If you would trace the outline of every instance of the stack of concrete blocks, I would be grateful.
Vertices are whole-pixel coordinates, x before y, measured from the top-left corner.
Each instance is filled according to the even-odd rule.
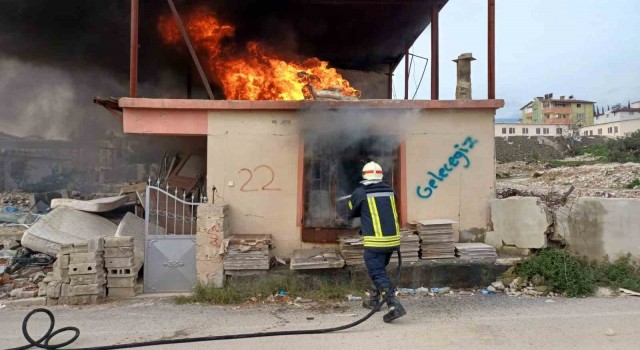
[[[53,269],[53,280],[46,285],[47,305],[67,304],[78,305],[96,304],[106,298],[106,280],[104,266],[104,242],[102,238],[96,238],[82,244],[72,244],[62,245]]]
[[[104,239],[105,253],[105,265],[107,269],[107,278],[108,296],[115,299],[132,297],[136,295],[136,288],[138,269],[136,266],[134,255],[134,237],[128,237],[107,237]]]
[[[220,251],[221,244],[230,234],[227,205],[209,204],[198,205],[197,218],[196,245],[196,270],[197,278],[200,283],[218,288],[224,287],[224,275],[223,258]]]

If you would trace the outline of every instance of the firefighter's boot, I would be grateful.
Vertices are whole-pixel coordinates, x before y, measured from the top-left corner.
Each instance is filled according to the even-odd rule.
[[[370,297],[369,300],[363,300],[362,305],[364,308],[373,310],[377,308],[376,312],[381,310],[380,306],[379,308],[380,300],[380,295],[379,289],[372,285],[372,289],[370,293]]]
[[[387,303],[389,309],[388,313],[383,316],[383,320],[385,323],[389,323],[405,315],[406,311],[392,291],[388,298]]]

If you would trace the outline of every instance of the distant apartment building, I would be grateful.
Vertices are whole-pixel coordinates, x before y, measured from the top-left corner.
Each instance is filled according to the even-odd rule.
[[[640,100],[629,104],[623,107],[623,106],[619,104],[614,106],[610,110],[604,111],[604,110],[600,113],[596,112],[595,119],[595,125],[603,124],[607,123],[623,121],[627,120],[640,119]]]
[[[557,99],[553,98],[553,94],[547,94],[543,97],[537,97],[533,100],[521,108],[522,116],[522,124],[545,124],[568,125],[574,125],[580,127],[594,125],[594,106],[595,102],[575,99],[572,95],[567,98],[561,96]]]
[[[534,124],[512,123],[500,123],[498,122],[494,124],[495,131],[494,129],[495,136],[499,137],[522,136],[569,136],[570,134],[571,126],[567,124]]]

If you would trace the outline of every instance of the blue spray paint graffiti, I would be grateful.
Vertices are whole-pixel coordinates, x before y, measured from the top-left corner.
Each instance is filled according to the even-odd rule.
[[[419,197],[426,199],[431,197],[434,191],[438,188],[439,184],[443,183],[449,175],[456,168],[461,165],[464,168],[469,168],[471,165],[471,161],[468,154],[478,142],[471,137],[467,137],[462,144],[455,144],[454,146],[455,152],[448,158],[448,162],[444,164],[438,171],[437,174],[431,171],[426,172],[429,177],[427,182],[427,186],[417,186],[416,192]]]

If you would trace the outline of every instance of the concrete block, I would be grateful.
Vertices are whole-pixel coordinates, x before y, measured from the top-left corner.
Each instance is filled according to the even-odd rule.
[[[133,247],[134,245],[134,237],[105,237],[104,240],[104,248],[121,247]]]
[[[18,299],[33,298],[37,296],[38,292],[38,290],[34,290],[30,291],[24,290],[24,288],[17,288],[15,289],[14,289],[9,293],[12,298]]]
[[[601,258],[606,255],[612,260],[621,255],[629,253],[636,256],[640,255],[640,206],[640,199],[589,198],[584,197],[578,199],[564,207],[558,209],[555,213],[555,234],[566,241],[569,247],[576,253],[592,258]]]
[[[132,268],[108,268],[107,271],[107,276],[110,277],[134,277],[138,275],[138,271]]]
[[[53,272],[48,272],[46,277],[43,280],[44,283],[49,283],[54,280],[54,277]]]
[[[70,284],[64,283],[61,286],[60,297],[67,297],[71,296],[71,288]]]
[[[69,277],[69,270],[67,269],[63,269],[60,267],[60,263],[57,263],[57,260],[55,264],[54,262],[53,273],[53,278],[54,280],[59,281],[63,283],[68,283]]]
[[[122,278],[118,277],[109,277],[107,280],[107,287],[112,288],[131,288],[136,287],[137,279],[137,277],[126,277]]]
[[[88,249],[89,253],[103,252],[104,250],[104,239],[101,237],[97,238],[95,238],[88,240]]]
[[[104,270],[104,265],[101,263],[81,263],[77,264],[69,264],[69,275],[78,275],[91,274],[100,272]]]
[[[98,264],[103,263],[103,259],[102,253],[98,253],[94,252],[95,253],[75,253],[70,255],[70,263],[73,264],[77,264],[94,263]]]
[[[132,247],[114,247],[112,248],[105,248],[104,253],[104,257],[107,258],[129,258],[134,257],[134,248]]]
[[[6,305],[22,307],[46,306],[46,298],[44,297],[30,297],[32,298],[27,298],[11,300],[3,300],[2,304]]]
[[[47,285],[46,290],[47,297],[52,298],[59,298],[61,294],[61,289],[62,283],[59,281],[52,281]]]
[[[88,247],[88,243],[74,243],[73,246],[73,253],[88,253],[89,251]]]
[[[67,302],[71,305],[89,305],[96,304],[103,301],[105,297],[102,295],[80,295],[78,296],[73,296],[69,298],[69,302]]]
[[[73,253],[73,244],[61,244],[59,248],[59,254],[69,254]]]
[[[226,216],[228,209],[228,205],[208,204],[204,204],[197,207],[197,218],[214,218]]]
[[[136,295],[135,290],[135,288],[131,287],[128,287],[124,288],[108,288],[107,294],[108,293],[109,298],[117,299],[128,298],[132,297]]]
[[[89,284],[87,285],[80,285],[70,286],[71,290],[71,296],[88,295],[99,295],[103,293],[104,288],[105,288],[103,284]]]
[[[46,300],[46,306],[57,306],[58,304],[58,299],[56,298],[47,297]]]
[[[140,267],[144,262],[145,246],[145,220],[131,213],[127,213],[120,223],[117,229],[116,234],[117,237],[134,237],[134,255]],[[158,227],[151,223],[149,228],[150,232],[155,232]],[[122,257],[128,257],[130,256],[124,255]],[[164,232],[164,228],[160,231]]]
[[[491,216],[495,234],[503,241],[505,245],[509,245],[524,249],[536,249],[546,247],[546,234],[553,222],[552,215],[549,213],[545,204],[535,197],[512,197],[504,199],[490,200]]]
[[[58,254],[57,257],[57,263],[61,265],[59,266],[63,269],[68,269],[69,261],[70,263],[70,256],[67,254]]]
[[[484,243],[494,247],[497,249],[501,249],[503,245],[502,240],[497,234],[497,233],[493,231],[490,231],[486,233]]]
[[[68,296],[63,296],[65,297],[60,296],[62,297],[58,298],[58,304],[61,305],[68,305],[69,303],[70,297]]]
[[[70,284],[73,286],[79,285],[98,284],[102,285],[106,284],[106,276],[103,271],[99,273],[83,275],[74,275],[70,276]]]
[[[105,258],[105,266],[108,268],[126,268],[128,267],[133,268],[135,265],[134,258]]]

